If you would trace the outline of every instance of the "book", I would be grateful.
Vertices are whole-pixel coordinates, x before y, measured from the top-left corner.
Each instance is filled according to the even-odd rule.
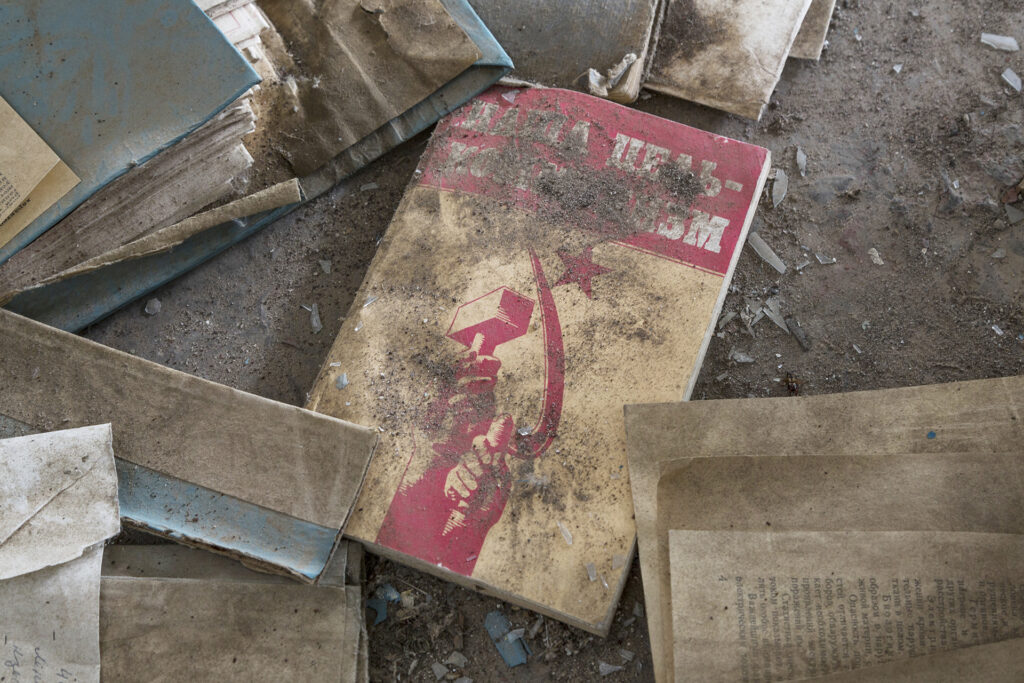
[[[769,167],[770,152],[579,93],[561,90],[493,88],[439,123],[310,395],[309,408],[379,429],[380,443],[347,533],[376,552],[594,632],[606,634],[633,554],[635,530],[626,464],[622,406],[638,400],[681,400],[690,394]]]

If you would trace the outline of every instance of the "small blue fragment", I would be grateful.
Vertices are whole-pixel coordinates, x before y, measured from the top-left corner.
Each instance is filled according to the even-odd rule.
[[[487,631],[507,666],[511,668],[527,663],[527,655],[531,654],[531,650],[522,637],[514,637],[509,620],[499,611],[492,611],[486,615],[484,624]]]
[[[935,439],[937,435],[936,436],[936,432],[930,430],[927,434],[927,438],[930,439]]]
[[[374,594],[375,598],[383,600],[387,602],[396,603],[400,601],[401,597],[398,591],[390,584],[381,584],[376,590]]]
[[[367,607],[374,610],[377,613],[372,625],[376,626],[386,620],[387,616],[387,601],[377,598],[371,598],[367,600]]]

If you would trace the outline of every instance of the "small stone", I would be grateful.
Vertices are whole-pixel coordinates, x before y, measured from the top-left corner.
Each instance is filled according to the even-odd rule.
[[[448,673],[448,668],[444,665],[437,662],[431,663],[431,668],[435,676],[438,681],[442,680]]]
[[[884,262],[879,253],[877,249],[872,247],[872,248],[868,250],[868,254],[873,264],[879,266],[883,266]]]
[[[347,373],[342,373],[336,380],[335,384],[337,389],[341,390],[345,389],[350,383],[347,377]]]
[[[330,274],[332,266],[331,261],[327,260],[319,260],[318,263],[321,269],[324,274]]]
[[[796,161],[799,172],[802,177],[806,176],[807,164],[807,156],[801,147],[797,147],[796,154]]]
[[[619,654],[626,663],[631,662],[635,656],[634,652],[624,648],[620,648],[618,651]]]
[[[893,66],[893,70],[896,74],[900,74],[902,70],[904,65],[901,62],[900,64],[896,64]]]
[[[1007,204],[1005,207],[1007,218],[1010,224],[1016,224],[1024,220],[1024,212],[1011,205]]]
[[[447,658],[444,663],[459,669],[463,669],[468,663],[468,658],[459,651],[453,651]]]
[[[152,298],[145,303],[144,312],[147,316],[154,316],[160,313],[162,308],[161,301],[157,298]]]
[[[998,248],[992,253],[991,257],[994,259],[1004,259],[1006,256],[1006,250],[1003,248]]]

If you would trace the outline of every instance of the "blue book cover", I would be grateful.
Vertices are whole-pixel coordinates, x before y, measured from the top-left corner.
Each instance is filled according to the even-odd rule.
[[[65,0],[5,0],[0,6],[0,94],[78,176],[81,182],[0,249],[0,264],[59,221],[100,188],[194,130],[259,81],[259,76],[192,0],[94,0],[90,2],[69,2]]]

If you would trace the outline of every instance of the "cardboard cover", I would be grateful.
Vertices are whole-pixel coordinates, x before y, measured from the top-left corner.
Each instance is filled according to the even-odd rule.
[[[0,393],[0,414],[39,430],[104,422],[113,423],[122,518],[147,530],[252,559],[305,580],[314,580],[323,570],[359,490],[376,438],[372,430],[249,394],[178,372],[0,310],[0,374],[5,389]]]
[[[600,634],[607,631],[632,555],[634,534],[621,413],[623,403],[654,397],[679,400],[691,389],[768,169],[769,152],[574,92],[496,88],[440,123],[311,393],[309,408],[381,428],[381,444],[347,533],[373,550]],[[593,562],[598,576],[591,582],[585,566]]]
[[[1024,493],[1018,444],[1024,436],[1017,414],[1024,399],[1024,378],[1003,378],[946,384],[809,397],[725,400],[625,407],[629,462],[652,652],[657,681],[671,680],[672,662],[671,600],[669,595],[667,530],[674,528],[762,528],[769,522],[774,528],[895,530],[903,528],[1018,532],[1015,512]],[[836,489],[850,493],[836,497]]]
[[[473,6],[509,53],[516,67],[510,77],[548,86],[586,89],[589,68],[605,75],[631,53],[635,59],[628,67],[610,96],[614,101],[633,102],[638,96],[644,69],[659,15],[659,0],[562,0],[556,3],[545,0],[470,0]]]
[[[288,46],[288,55],[295,58],[299,77],[290,80],[297,108],[279,120],[284,129],[286,143],[280,148],[299,177],[312,173],[346,149],[427,98],[476,63],[484,54],[438,0],[261,0],[260,5]]]
[[[353,683],[367,678],[360,676],[359,647],[363,639],[361,589],[357,586],[303,586],[286,579],[253,572],[228,559],[197,550],[168,545],[112,546],[104,551],[100,619],[103,680],[107,682],[148,680],[173,682],[192,680],[242,681],[320,680]]]
[[[667,0],[667,10],[645,88],[706,105],[755,120],[759,119],[782,73],[786,60],[812,0],[741,0],[725,3],[714,0]]]

